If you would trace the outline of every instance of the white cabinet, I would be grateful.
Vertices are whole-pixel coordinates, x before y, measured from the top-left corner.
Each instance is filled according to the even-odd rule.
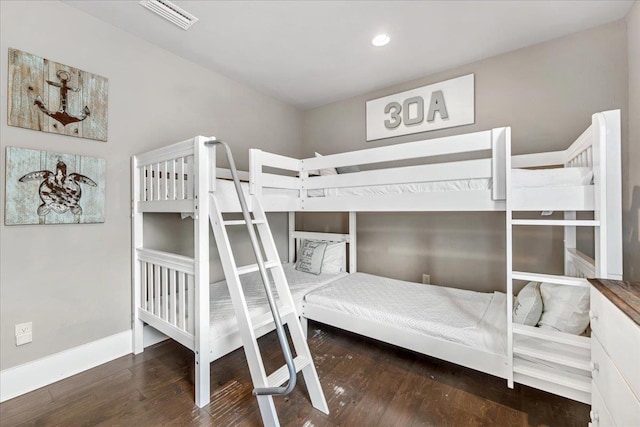
[[[592,333],[591,367],[592,371],[592,400],[591,425],[595,427],[617,426],[622,427],[640,426],[640,326],[636,321],[634,309],[633,298],[624,298],[626,294],[611,292],[611,287],[620,282],[598,280],[591,289],[591,309],[590,313]],[[603,283],[609,287],[604,287]]]

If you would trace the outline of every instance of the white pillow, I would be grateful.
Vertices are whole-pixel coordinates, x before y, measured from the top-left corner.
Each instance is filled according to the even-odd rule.
[[[536,282],[529,282],[519,293],[515,302],[513,310],[513,321],[516,323],[532,326],[536,326],[540,320],[543,310],[543,303],[540,291],[540,283]]]
[[[321,273],[323,259],[327,247],[327,243],[318,241],[308,240],[303,240],[299,250],[298,259],[295,266],[296,270],[318,275]]]
[[[346,248],[346,242],[339,242],[337,243],[329,243],[327,247],[325,252],[324,257],[322,264],[322,273],[337,273],[341,271],[343,267]]]
[[[563,332],[579,335],[585,331],[589,324],[590,293],[588,287],[581,287],[546,283],[542,283],[540,287],[543,303],[543,312],[538,324],[542,328],[551,329]]]
[[[321,169],[319,170],[319,174],[322,176],[336,175],[338,174],[335,168],[324,168],[326,169]],[[315,151],[315,156],[318,157],[322,157],[322,155],[316,152]]]

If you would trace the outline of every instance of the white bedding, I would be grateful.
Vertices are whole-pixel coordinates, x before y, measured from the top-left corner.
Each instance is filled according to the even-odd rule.
[[[212,340],[218,337],[232,333],[238,330],[235,315],[226,281],[210,284],[210,335]],[[306,293],[348,274],[344,272],[332,273],[326,273],[315,275],[295,270],[293,264],[285,263],[283,267],[294,300],[299,309],[303,298]],[[270,311],[259,272],[254,272],[240,276],[249,312],[252,317],[261,315]],[[277,292],[273,286],[275,296]]]
[[[366,196],[431,192],[463,191],[478,190],[490,190],[492,186],[492,178],[477,178],[445,181],[423,182],[400,184],[365,186],[322,189],[308,191],[309,197],[333,197],[356,196]],[[536,170],[518,169],[512,169],[512,187],[519,188],[555,187],[589,185],[594,177],[591,168],[579,167],[543,169]]]
[[[430,285],[425,285],[386,278],[363,273],[354,273],[306,294],[305,299],[307,304],[338,311],[358,318],[412,331],[494,353],[504,355],[506,346],[506,295],[498,292],[484,293]]]

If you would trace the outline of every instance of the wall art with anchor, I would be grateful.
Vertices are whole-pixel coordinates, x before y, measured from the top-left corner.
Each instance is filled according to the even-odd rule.
[[[107,141],[108,115],[108,79],[97,75],[55,62],[15,49],[9,49],[8,96],[8,125],[70,136]]]
[[[6,160],[5,225],[44,224],[103,223],[105,219],[105,160],[99,158],[12,147],[7,147]]]

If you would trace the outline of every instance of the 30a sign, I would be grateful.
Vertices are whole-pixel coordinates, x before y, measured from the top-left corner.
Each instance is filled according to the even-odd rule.
[[[366,104],[366,138],[369,141],[475,123],[474,101],[474,73],[464,76],[369,101]]]

